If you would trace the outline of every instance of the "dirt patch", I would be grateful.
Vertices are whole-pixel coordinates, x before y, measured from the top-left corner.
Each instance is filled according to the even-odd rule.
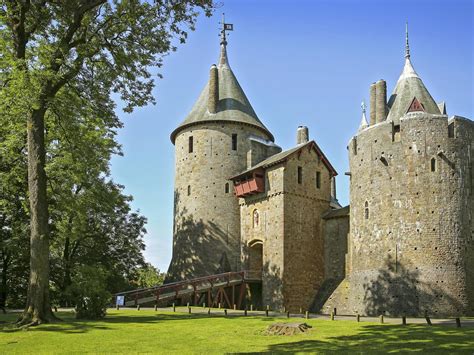
[[[269,335],[294,335],[304,333],[308,331],[311,327],[311,326],[305,323],[274,323],[267,328],[266,334]]]

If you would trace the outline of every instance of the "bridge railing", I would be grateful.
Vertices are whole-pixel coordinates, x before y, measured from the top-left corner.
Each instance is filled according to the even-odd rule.
[[[125,303],[129,302],[134,300],[137,305],[139,300],[153,297],[157,301],[166,297],[172,297],[177,298],[184,293],[198,292],[202,288],[224,283],[228,283],[236,281],[243,281],[246,279],[246,275],[249,275],[247,271],[241,271],[237,272],[230,272],[212,275],[170,283],[163,285],[139,289],[117,293],[113,296],[125,296]]]

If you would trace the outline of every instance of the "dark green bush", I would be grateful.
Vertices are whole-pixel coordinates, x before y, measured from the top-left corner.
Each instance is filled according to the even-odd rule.
[[[76,318],[83,319],[100,319],[106,317],[106,310],[111,300],[111,294],[106,290],[107,280],[107,274],[103,268],[95,266],[81,266],[74,277],[72,286],[69,289],[70,296],[75,301],[76,314]]]

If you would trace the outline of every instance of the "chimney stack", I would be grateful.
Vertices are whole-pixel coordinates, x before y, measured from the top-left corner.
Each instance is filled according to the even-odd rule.
[[[376,82],[376,89],[375,87],[376,95],[376,123],[379,123],[385,121],[387,117],[387,92],[386,83],[384,80],[380,80]]]
[[[376,121],[376,85],[374,82],[370,87],[370,121],[369,126],[371,126],[375,125]]]
[[[217,109],[219,98],[219,90],[218,75],[218,71],[217,67],[214,63],[210,69],[209,90],[208,105],[208,109],[211,114],[213,114],[217,113]]]
[[[305,126],[299,126],[297,130],[297,145],[304,144],[308,142],[309,140],[309,132],[307,127]]]

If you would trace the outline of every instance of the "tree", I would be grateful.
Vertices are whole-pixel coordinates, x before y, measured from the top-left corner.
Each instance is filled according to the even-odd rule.
[[[27,302],[24,313],[18,321],[18,325],[33,325],[55,320],[50,306],[49,285],[49,239],[45,135],[45,116],[60,91],[73,90],[90,101],[91,106],[100,107],[103,100],[109,98],[112,92],[117,92],[127,104],[125,110],[129,112],[136,106],[141,106],[154,101],[151,92],[153,84],[149,67],[161,67],[163,56],[175,49],[172,42],[176,36],[183,43],[187,35],[184,26],[193,29],[197,15],[196,9],[203,9],[209,16],[212,9],[212,0],[188,0],[184,1],[156,0],[152,2],[136,0],[66,0],[61,2],[44,0],[0,0],[0,74],[2,111],[13,119],[26,119],[28,162],[28,187],[30,210],[30,277]]]
[[[133,283],[139,288],[147,288],[162,285],[165,278],[165,273],[160,272],[158,269],[149,263],[148,263],[141,268],[137,270],[137,274],[136,279]]]

